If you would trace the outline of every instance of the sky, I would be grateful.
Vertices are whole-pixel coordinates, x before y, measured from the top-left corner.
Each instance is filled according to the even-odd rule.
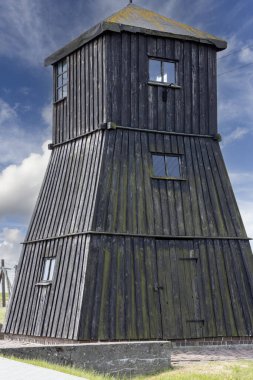
[[[0,187],[0,259],[4,258],[8,267],[17,264],[21,249],[20,243],[24,238],[34,205],[39,191],[50,154],[47,147],[51,137],[52,68],[43,66],[44,58],[92,26],[126,5],[128,1],[122,0],[0,0]],[[134,3],[228,40],[228,49],[218,54],[218,109],[219,131],[223,138],[221,147],[248,235],[253,237],[253,67],[253,0],[169,0],[136,0]]]

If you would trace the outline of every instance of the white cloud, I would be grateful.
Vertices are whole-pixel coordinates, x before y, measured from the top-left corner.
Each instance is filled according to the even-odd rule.
[[[48,162],[50,153],[47,149],[47,141],[43,145],[41,154],[32,153],[22,161],[20,165],[11,165],[4,169],[0,174],[0,217],[2,216],[6,217],[14,215],[20,215],[24,216],[30,215],[34,206]]]
[[[243,139],[247,134],[248,136],[249,131],[247,128],[243,128],[239,127],[235,129],[231,132],[231,133],[224,136],[223,137],[221,147],[223,148],[227,145],[239,140]]]
[[[244,43],[234,34],[229,41],[230,50],[224,52],[218,61],[218,74],[223,74],[218,76],[218,87],[219,91],[218,96],[218,114],[221,133],[224,135],[224,146],[227,145],[249,133],[253,134],[253,65],[242,68],[242,63],[248,63],[250,59],[253,63],[253,53],[249,47],[251,41],[246,41]]]
[[[42,117],[45,123],[50,127],[52,126],[52,105],[51,103],[43,107],[42,112]]]
[[[4,228],[0,233],[0,259],[4,259],[5,261],[5,267],[11,268],[18,263],[18,261],[21,251],[22,248],[20,244],[24,239],[24,236],[19,229],[13,228]],[[10,274],[12,274],[11,279],[12,281],[13,277],[13,273]]]
[[[28,129],[26,124],[23,128],[22,122],[19,118],[17,111],[17,105],[11,106],[6,102],[0,98],[0,166],[5,166],[14,163],[18,163],[32,151],[37,151],[40,146],[42,141],[46,139],[49,134],[49,130],[37,129],[36,132]]]
[[[246,47],[242,49],[239,54],[239,60],[243,63],[247,64],[248,63],[253,63],[253,49],[249,47]],[[250,44],[253,45],[253,42]]]

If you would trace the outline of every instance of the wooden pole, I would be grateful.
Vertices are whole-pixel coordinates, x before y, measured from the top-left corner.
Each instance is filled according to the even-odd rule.
[[[1,262],[1,266],[2,278],[2,307],[6,307],[6,301],[5,286],[5,276],[3,268],[4,268],[4,261],[2,258]]]

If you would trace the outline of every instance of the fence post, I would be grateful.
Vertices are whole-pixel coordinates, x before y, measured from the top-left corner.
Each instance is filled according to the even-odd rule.
[[[2,282],[2,307],[6,307],[6,300],[5,285],[5,274],[3,269],[4,267],[4,261],[2,258],[1,262],[1,266]]]

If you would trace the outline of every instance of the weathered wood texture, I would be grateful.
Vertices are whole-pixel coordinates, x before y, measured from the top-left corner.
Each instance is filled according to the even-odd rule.
[[[249,243],[209,241],[165,241],[149,239],[132,238],[92,237],[88,262],[88,266],[80,325],[79,340],[170,339],[225,336],[244,336],[252,334],[253,317],[252,312],[253,304],[252,291],[245,265],[245,260],[250,260],[252,269],[252,261]]]
[[[60,143],[95,129],[97,129],[98,125],[106,121],[106,90],[105,92],[106,76],[105,66],[106,62],[105,51],[106,44],[104,35],[90,42],[77,51],[71,54],[68,58],[68,97],[53,104],[53,143]],[[56,68],[54,68],[54,77],[56,74]]]
[[[53,151],[44,181],[31,222],[26,239],[33,240],[49,237],[54,237],[76,232],[89,231],[91,226],[96,197],[96,192],[103,155],[104,137],[104,132],[100,131],[85,138],[61,146]]]
[[[160,235],[213,236],[247,237],[245,232],[222,157],[219,144],[211,139],[176,136],[167,136],[150,133],[118,130],[107,132],[109,136],[105,146],[105,157],[103,161],[96,200],[96,206],[91,230],[125,233]],[[181,155],[182,176],[185,181],[177,181],[152,178],[152,152]]]
[[[166,38],[160,38],[125,33],[108,33],[89,43],[68,57],[69,82],[68,87],[68,98],[54,104],[54,123],[53,142],[58,143],[72,138],[89,131],[97,129],[99,124],[110,120],[122,126],[201,134],[217,134],[216,56],[216,49],[205,45]],[[177,82],[182,88],[177,90],[148,84],[149,77],[148,66],[149,56],[175,60],[176,64]],[[167,92],[167,101],[163,101],[163,92]]]
[[[26,245],[23,251],[19,265],[19,274],[17,278],[13,295],[9,309],[9,314],[5,329],[6,333],[40,336],[58,337],[72,339],[78,339],[78,333],[85,277],[86,272],[89,241],[89,237],[81,236],[79,237],[60,239],[59,240]],[[43,259],[46,257],[56,257],[56,263],[54,275],[54,282],[50,285],[45,286],[35,285],[41,281],[43,266]]]
[[[5,333],[81,340],[168,339],[227,336],[247,336],[253,334],[253,258],[244,228],[222,157],[218,142],[211,138],[171,135],[131,130],[131,128],[178,132],[189,134],[213,134],[217,133],[216,78],[216,51],[212,46],[123,32],[104,34],[68,56],[69,68],[68,97],[54,105],[53,143],[66,142],[87,132],[93,133],[54,148],[27,235],[9,308]],[[177,61],[177,80],[181,90],[148,84],[148,55]],[[182,180],[169,180],[153,178],[152,163],[152,152],[180,155]],[[46,286],[36,285],[42,278],[43,258],[56,256],[56,265],[52,284]],[[99,124],[111,121],[130,129],[98,130]],[[115,236],[121,234],[136,234],[140,237]],[[176,236],[183,236],[186,240],[176,240]],[[163,236],[160,240],[153,236]]]

